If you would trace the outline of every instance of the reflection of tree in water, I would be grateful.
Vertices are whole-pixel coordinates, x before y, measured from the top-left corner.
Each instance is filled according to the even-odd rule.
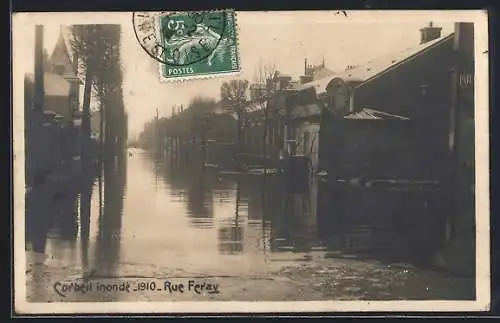
[[[46,243],[47,232],[54,221],[55,206],[52,202],[53,195],[55,191],[55,184],[49,180],[48,175],[40,173],[36,176],[33,184],[30,189],[26,194],[25,201],[26,199],[26,242],[31,244],[35,252],[44,252]]]
[[[276,221],[276,219],[282,211],[282,205],[281,201],[282,195],[282,190],[280,184],[280,180],[279,176],[272,176],[264,175],[261,180],[261,201],[262,215],[262,245],[265,250],[272,249],[272,241],[273,225]]]
[[[62,191],[61,191],[59,204],[58,211],[56,215],[56,224],[60,231],[60,235],[62,239],[66,240],[75,241],[77,237],[78,233],[78,224],[77,220],[78,214],[78,197],[79,183],[74,179],[65,183]]]
[[[118,260],[120,249],[120,240],[122,221],[122,216],[126,183],[127,157],[119,155],[115,166],[114,160],[104,161],[104,182],[103,203],[102,212],[99,216],[96,252],[96,262],[100,275],[113,275]]]
[[[187,191],[187,198],[188,216],[195,218],[213,218],[213,210],[211,190],[210,184],[205,176],[205,172],[203,167],[195,167],[189,178],[189,185]]]
[[[274,251],[280,251],[280,247],[292,247],[295,252],[308,252],[317,240],[317,198],[318,188],[317,183],[312,182],[309,188],[301,193],[288,193],[286,187],[282,186],[281,193],[279,197],[274,199],[278,202],[272,205],[274,212],[272,219],[272,244],[271,249]]]
[[[237,176],[236,196],[235,209],[235,214],[234,219],[229,219],[221,222],[218,231],[219,251],[223,254],[232,254],[239,253],[243,252],[243,230],[241,226],[240,212],[241,194],[241,181],[240,176]]]
[[[84,173],[81,177],[80,188],[80,234],[82,254],[82,265],[85,270],[88,268],[88,249],[90,230],[91,205],[92,193],[93,181],[93,177],[89,174]]]
[[[200,165],[187,164],[183,165],[174,165],[166,163],[163,174],[165,182],[169,185],[174,196],[183,198],[186,201],[187,213],[190,218],[193,225],[199,227],[213,226],[213,207],[212,194],[215,178],[210,174]]]
[[[249,223],[253,225],[255,229],[259,230],[261,234],[259,244],[260,248],[267,250],[270,248],[270,235],[272,228],[272,224],[275,219],[277,213],[281,212],[280,193],[280,188],[277,184],[279,183],[277,176],[276,175],[252,175],[243,177],[240,183],[240,191],[241,199],[248,206],[247,211],[247,216]]]
[[[27,242],[31,243],[35,252],[44,252],[48,232],[57,235],[57,239],[75,242],[77,238],[79,225],[78,220],[80,213],[78,207],[78,198],[82,193],[88,195],[94,179],[93,174],[89,174],[87,177],[79,176],[70,176],[57,179],[46,175],[39,175],[37,184],[32,186],[31,190],[26,193],[26,236]],[[83,219],[85,219],[86,214],[84,210]],[[85,201],[83,207],[86,208]]]
[[[264,203],[263,194],[266,188],[262,185],[261,176],[251,176],[244,176],[240,177],[238,182],[239,194],[239,198],[240,202],[244,202],[248,206],[246,215],[249,220],[261,220],[263,217],[263,209]]]

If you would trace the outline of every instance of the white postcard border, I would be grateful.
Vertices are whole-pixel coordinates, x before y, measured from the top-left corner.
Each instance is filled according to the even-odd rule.
[[[52,15],[56,14],[61,24],[93,23],[128,23],[132,33],[132,12],[128,22],[122,19],[123,13],[15,13],[12,18],[13,64],[13,145],[14,234],[14,291],[15,313],[21,314],[134,313],[211,313],[224,312],[239,313],[288,312],[292,313],[305,312],[416,312],[436,311],[443,312],[472,311],[484,311],[490,308],[490,267],[489,178],[489,106],[488,30],[487,11],[455,10],[450,11],[372,11],[368,12],[349,11],[347,20],[337,15],[340,22],[368,21],[372,20],[397,21],[405,14],[405,21],[415,20],[428,22],[430,15],[434,18],[438,15],[441,20],[471,22],[475,24],[474,32],[475,42],[475,104],[476,196],[476,301],[329,301],[267,302],[218,302],[214,301],[198,302],[146,302],[32,303],[26,302],[26,289],[25,219],[24,132],[24,102],[23,87],[24,75],[18,69],[23,63],[15,55],[23,50],[23,30],[33,30],[35,24],[41,24],[53,19]],[[293,19],[300,15],[300,11],[293,12],[275,12],[276,19]],[[316,15],[320,20],[324,17],[333,17],[333,12],[310,12],[306,14]],[[242,52],[240,58],[242,65],[245,58]]]

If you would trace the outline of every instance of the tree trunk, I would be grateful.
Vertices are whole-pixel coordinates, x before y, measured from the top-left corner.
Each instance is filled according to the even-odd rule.
[[[90,136],[91,132],[90,115],[90,108],[91,92],[92,80],[93,74],[91,64],[87,64],[85,80],[84,93],[83,101],[82,122],[81,126],[82,142],[81,160],[82,164],[82,169],[85,175],[89,174],[90,170],[91,155],[90,148]]]
[[[237,143],[237,152],[240,153],[238,152],[242,151],[242,142],[243,140],[242,135],[243,118],[243,114],[238,106],[237,119],[237,134],[236,132],[237,139],[236,137]]]
[[[105,107],[104,102],[105,101],[101,100],[100,109],[99,114],[100,112],[100,121],[99,132],[100,136],[99,140],[101,144],[101,146],[104,142],[104,111]]]
[[[105,163],[111,161],[113,156],[112,147],[113,143],[112,142],[112,134],[111,127],[113,122],[113,118],[111,116],[111,105],[108,105],[104,111],[104,116],[105,120],[104,125],[104,157]]]
[[[104,139],[104,103],[101,99],[100,109],[99,114],[100,112],[100,124],[99,137],[100,135],[99,142],[99,213],[101,216],[103,209],[103,157],[104,153],[103,149]]]

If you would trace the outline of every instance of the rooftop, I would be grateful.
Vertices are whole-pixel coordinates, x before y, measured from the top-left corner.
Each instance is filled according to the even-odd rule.
[[[312,82],[296,86],[295,89],[299,91],[307,88],[314,87],[318,96],[326,92],[326,88],[332,79],[337,78],[341,78],[348,82],[353,82],[362,83],[376,77],[389,69],[398,65],[403,64],[411,59],[440,44],[452,39],[453,33],[452,33],[431,41],[411,47],[405,49],[370,61],[343,72],[334,74]]]

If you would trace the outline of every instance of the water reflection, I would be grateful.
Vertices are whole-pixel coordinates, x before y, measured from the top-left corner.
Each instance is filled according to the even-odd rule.
[[[216,169],[202,167],[198,164],[183,163],[171,164],[164,165],[164,180],[172,197],[184,202],[186,213],[193,227],[202,228],[217,228],[218,249],[221,254],[247,254],[253,249],[262,254],[268,249],[272,252],[306,252],[330,249],[332,255],[355,255],[393,261],[420,261],[419,256],[430,258],[434,251],[432,243],[424,243],[417,233],[410,235],[397,224],[404,221],[404,227],[408,227],[412,219],[427,219],[430,214],[428,210],[413,211],[408,215],[407,209],[398,207],[398,200],[404,201],[405,205],[420,203],[421,197],[408,192],[362,191],[357,193],[344,187],[332,187],[315,176],[310,176],[305,188],[298,190],[289,190],[290,182],[282,175],[237,174],[220,172]],[[373,201],[386,201],[377,204],[378,209],[372,208],[370,204],[364,205],[354,200],[363,194]],[[439,237],[439,231],[431,236]],[[397,199],[391,203],[387,198]],[[439,229],[440,224],[431,227]]]
[[[50,256],[50,262],[57,264],[71,265],[82,270],[82,274],[96,272],[112,275],[119,258],[121,221],[126,181],[126,158],[118,158],[116,161],[105,161],[100,175],[98,170],[90,174],[75,173],[55,178],[45,178],[39,185],[35,185],[26,195],[26,233],[27,243],[36,254],[45,254]],[[91,245],[95,243],[95,252],[91,252]],[[98,221],[97,230],[91,225]],[[101,199],[95,200],[103,194],[101,207]]]
[[[175,164],[167,161],[164,164],[164,183],[168,186],[168,190],[174,200],[184,202],[192,227],[205,228],[217,227],[218,250],[222,254],[229,254],[248,253],[246,249],[264,251],[291,251],[302,252],[311,250],[317,241],[317,186],[315,182],[311,182],[311,189],[307,189],[301,194],[287,194],[284,185],[283,178],[273,174],[259,175],[224,173],[217,170],[187,163]]]
[[[100,275],[111,276],[117,275],[116,271],[119,260],[121,236],[122,218],[126,186],[127,158],[118,158],[116,165],[113,163],[104,163],[103,178],[103,198],[102,213],[99,214],[97,238],[96,242],[95,255],[96,261],[99,265]]]
[[[314,177],[310,178],[308,186],[299,192],[287,189],[288,182],[280,175],[265,175],[224,173],[214,169],[188,163],[171,162],[167,159],[158,159],[143,150],[136,150],[122,158],[105,161],[102,170],[95,176],[73,178],[58,184],[45,180],[27,195],[27,236],[35,251],[50,256],[50,263],[58,268],[65,268],[73,274],[101,276],[117,276],[132,271],[136,274],[147,275],[162,272],[167,275],[179,272],[241,275],[267,272],[269,261],[286,258],[292,260],[306,253],[327,248],[331,254],[366,252],[376,244],[372,228],[364,227],[352,220],[353,227],[345,226],[336,212],[343,207],[338,202],[341,197],[333,198],[332,191]]]
[[[243,252],[243,238],[244,234],[243,230],[241,226],[241,215],[240,213],[242,208],[241,193],[241,181],[240,176],[237,175],[236,186],[236,192],[235,209],[233,218],[225,219],[225,221],[221,221],[218,231],[219,251],[224,254],[232,254],[239,253]]]
[[[161,161],[156,163],[162,173],[165,183],[169,188],[169,192],[172,198],[185,202],[187,214],[192,225],[198,228],[212,228],[214,215],[212,199],[213,199],[214,181],[202,166],[187,164],[183,167],[170,163]]]

